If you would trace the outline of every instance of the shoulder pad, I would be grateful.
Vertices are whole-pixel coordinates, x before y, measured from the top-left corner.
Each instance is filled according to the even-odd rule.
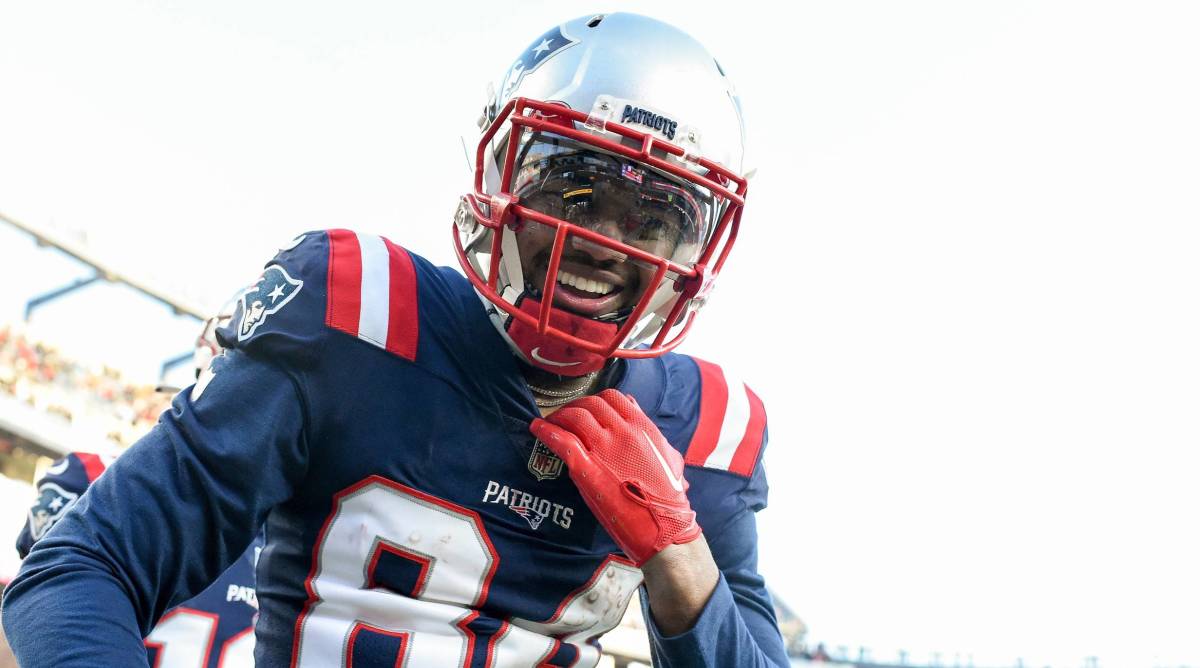
[[[113,459],[90,453],[76,452],[56,461],[37,482],[37,497],[29,510],[24,527],[18,539],[17,548],[23,558],[34,543],[46,534],[78,499],[92,482],[101,475]]]
[[[300,358],[311,358],[314,342],[330,329],[346,333],[404,358],[415,359],[418,330],[416,280],[412,259],[405,250],[382,237],[339,229],[306,233],[296,238],[269,262],[255,283],[238,294],[236,308],[230,323],[217,334],[223,347],[269,346],[276,350],[289,350]]]
[[[329,327],[351,335],[411,361],[416,357],[419,328],[418,314],[417,281],[412,259],[407,251],[381,236],[357,233],[347,230],[329,230],[329,248],[326,323]]]
[[[38,488],[47,483],[52,483],[76,493],[81,493],[104,472],[114,459],[113,457],[83,452],[72,452],[49,467],[41,479],[37,481]]]
[[[758,396],[739,380],[718,365],[692,357],[699,369],[700,383],[700,402],[697,423],[685,455],[685,464],[726,471],[748,477],[752,475],[764,443],[766,424],[765,408]]]

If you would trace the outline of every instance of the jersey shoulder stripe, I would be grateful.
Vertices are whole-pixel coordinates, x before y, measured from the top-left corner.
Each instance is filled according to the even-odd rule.
[[[111,458],[104,458],[99,455],[91,453],[76,452],[72,453],[80,462],[83,466],[89,483],[93,482],[106,470],[107,466],[111,461]]]
[[[698,368],[701,382],[699,414],[696,427],[685,455],[685,464],[728,471],[745,477],[752,474],[764,441],[766,422],[765,408],[759,397],[738,379],[718,365],[693,357]]]
[[[327,282],[326,324],[332,328],[346,333],[408,360],[416,360],[419,332],[417,280],[412,258],[405,249],[380,236],[338,229],[328,231],[329,251]]]

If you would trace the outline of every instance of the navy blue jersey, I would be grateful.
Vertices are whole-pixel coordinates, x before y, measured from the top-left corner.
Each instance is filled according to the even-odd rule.
[[[599,659],[598,637],[617,624],[643,577],[595,520],[556,456],[533,439],[528,426],[539,413],[514,357],[468,282],[455,270],[437,267],[380,237],[338,230],[306,234],[276,256],[255,285],[240,295],[235,317],[218,335],[225,349],[144,440],[132,447],[33,551],[7,594],[4,621],[20,657],[31,665],[119,665],[132,651],[125,640],[220,571],[265,526],[266,544],[259,561],[256,659],[259,666],[593,666]],[[767,488],[760,460],[767,430],[761,401],[717,366],[672,353],[659,358],[622,362],[617,389],[633,396],[686,460],[691,502],[723,575],[695,628],[677,637],[662,637],[647,616],[658,665],[787,665],[769,598],[758,572],[754,512],[766,505]],[[25,641],[44,611],[78,603],[107,610],[58,631],[62,643],[48,650]],[[72,664],[74,640],[103,628],[107,645],[91,648],[90,660]]]
[[[144,641],[149,665],[158,668],[240,668],[253,666],[254,637],[253,629],[257,606],[254,584],[254,565],[262,546],[261,538],[257,540],[206,589],[196,596],[167,611]],[[36,542],[43,537],[112,462],[112,458],[78,451],[56,461],[37,482],[38,497],[17,540],[17,551],[24,559]]]

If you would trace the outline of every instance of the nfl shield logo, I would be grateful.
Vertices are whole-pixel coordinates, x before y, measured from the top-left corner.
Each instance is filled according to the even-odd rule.
[[[540,481],[557,478],[561,474],[564,462],[540,441],[535,441],[534,447],[528,462],[528,470]]]

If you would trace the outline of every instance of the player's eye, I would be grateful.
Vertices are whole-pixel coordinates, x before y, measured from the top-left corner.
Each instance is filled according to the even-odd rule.
[[[681,227],[677,219],[673,219],[669,217],[650,216],[644,218],[638,230],[637,240],[646,241],[665,241],[673,244],[679,239]]]

